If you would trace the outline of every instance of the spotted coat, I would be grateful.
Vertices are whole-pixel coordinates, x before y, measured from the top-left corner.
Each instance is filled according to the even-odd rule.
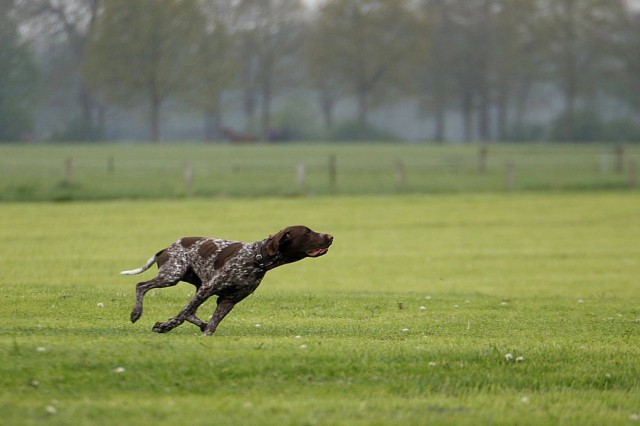
[[[156,323],[153,330],[157,332],[167,332],[186,321],[193,323],[206,334],[213,334],[219,323],[236,304],[254,292],[267,272],[273,268],[300,260],[306,257],[318,257],[324,255],[333,241],[333,236],[317,233],[304,226],[293,226],[285,229],[261,241],[250,243],[203,237],[184,237],[157,253],[143,266],[134,270],[121,272],[130,275],[141,273],[156,263],[158,267],[158,275],[151,280],[138,283],[136,289],[136,303],[131,314],[131,321],[136,322],[142,315],[144,295],[151,289],[169,287],[183,281],[193,284],[197,289],[193,298],[179,314],[164,323]],[[210,321],[206,323],[196,316],[197,308],[212,295],[218,295],[217,307]]]

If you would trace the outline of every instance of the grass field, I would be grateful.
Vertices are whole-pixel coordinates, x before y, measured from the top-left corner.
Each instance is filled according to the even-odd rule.
[[[222,424],[264,425],[347,424],[537,424],[572,425],[633,424],[640,421],[640,194],[636,192],[585,192],[574,193],[507,193],[288,198],[260,198],[0,204],[0,265],[0,420],[9,425]],[[169,318],[187,301],[194,288],[185,284],[148,295],[144,317],[134,325],[128,322],[136,277],[119,277],[116,272],[140,265],[154,252],[182,235],[212,235],[253,241],[294,222],[335,234],[336,240],[328,255],[280,268],[269,273],[256,293],[236,307],[211,339],[200,337],[189,323],[163,336],[149,331],[154,322]]]
[[[210,145],[184,144],[155,146],[147,145],[58,145],[0,146],[0,201],[63,200],[87,200],[133,198],[183,198],[189,194],[197,197],[234,196],[331,195],[496,192],[527,190],[627,190],[629,186],[630,163],[640,164],[640,146],[626,146],[622,173],[616,173],[614,147],[601,145],[491,145],[488,149],[485,171],[479,171],[479,147],[474,145],[380,144],[299,144],[272,145]],[[187,190],[184,176],[186,163],[192,164],[192,186]],[[305,166],[305,180],[299,184],[296,170],[301,161]],[[335,157],[335,182],[330,176],[330,159]],[[67,158],[72,162],[69,177],[65,169]],[[512,165],[511,179],[507,173],[508,164]]]

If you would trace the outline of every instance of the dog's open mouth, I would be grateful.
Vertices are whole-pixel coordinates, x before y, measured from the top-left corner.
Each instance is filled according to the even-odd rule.
[[[307,255],[310,257],[318,257],[323,255],[327,253],[328,252],[328,248],[316,248],[318,249],[314,249],[307,251]]]

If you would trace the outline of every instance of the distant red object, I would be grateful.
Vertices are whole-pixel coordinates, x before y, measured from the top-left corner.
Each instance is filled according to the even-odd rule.
[[[244,133],[238,132],[228,128],[223,128],[223,134],[226,139],[232,142],[253,142],[259,140],[255,135]]]

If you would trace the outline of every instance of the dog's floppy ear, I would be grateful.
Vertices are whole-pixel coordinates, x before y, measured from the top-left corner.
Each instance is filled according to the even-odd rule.
[[[278,252],[280,245],[283,244],[290,239],[289,231],[283,230],[279,232],[274,236],[270,240],[266,246],[266,251],[268,256],[275,256]]]

